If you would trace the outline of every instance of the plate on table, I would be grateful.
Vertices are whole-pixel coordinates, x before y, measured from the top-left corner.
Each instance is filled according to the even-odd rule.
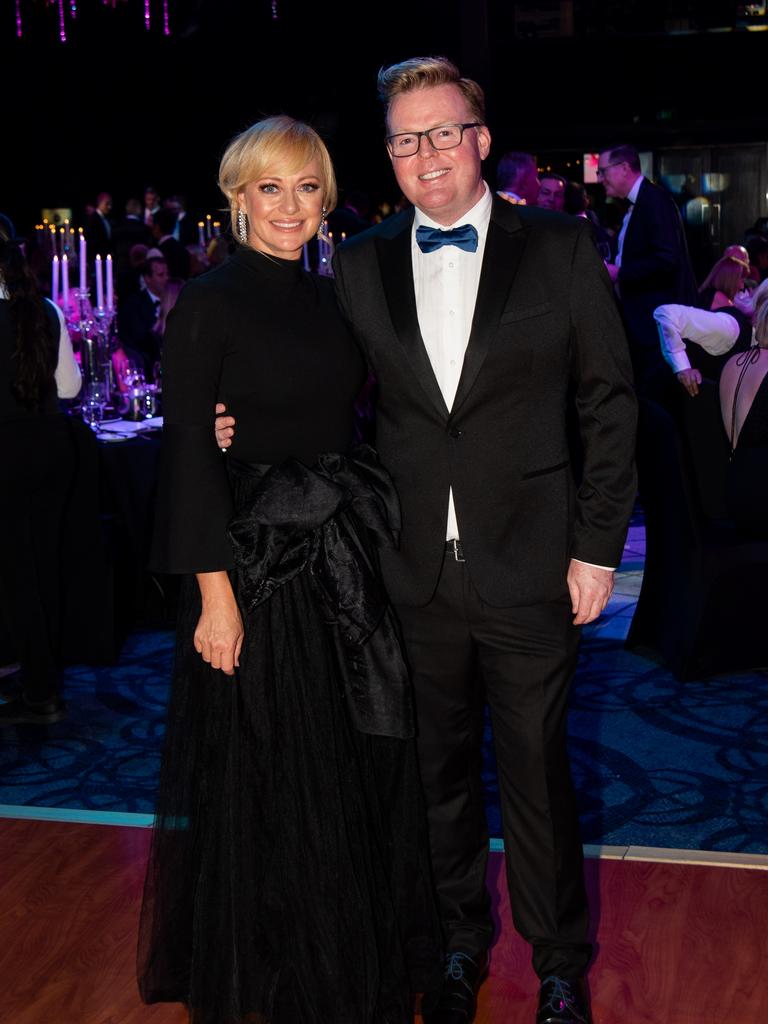
[[[110,443],[117,442],[121,442],[129,440],[133,435],[124,433],[104,432],[98,432],[96,435],[98,441]]]

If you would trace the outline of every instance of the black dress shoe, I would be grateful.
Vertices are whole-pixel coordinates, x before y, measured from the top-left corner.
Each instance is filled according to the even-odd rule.
[[[49,725],[59,722],[66,717],[66,711],[64,703],[60,698],[54,698],[41,702],[30,702],[22,695],[8,701],[0,706],[0,725],[22,724]]]
[[[556,976],[550,976],[543,979],[540,989],[539,1005],[535,1024],[592,1024],[587,988],[584,979],[567,979]]]
[[[489,958],[487,953],[475,958],[460,952],[446,955],[443,982],[440,992],[431,998],[426,996],[422,1003],[422,1015],[424,1024],[471,1024],[475,1016],[478,990],[488,971]]]

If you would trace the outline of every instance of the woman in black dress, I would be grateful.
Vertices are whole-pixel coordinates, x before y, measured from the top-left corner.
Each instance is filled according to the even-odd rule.
[[[720,378],[720,398],[723,423],[732,449],[726,484],[726,499],[731,516],[741,528],[763,537],[768,537],[768,382],[768,301],[757,295],[754,325],[756,345],[747,351],[734,356],[726,363]]]
[[[65,509],[74,482],[76,455],[67,416],[60,412],[58,398],[75,397],[82,381],[61,311],[39,294],[37,284],[8,220],[0,219],[0,496],[0,615],[15,643],[21,668],[21,693],[0,706],[0,725],[34,724],[51,725],[65,718],[65,706],[60,694],[61,600],[62,579],[61,535]]]
[[[337,198],[332,167],[325,146],[310,127],[281,116],[255,124],[229,145],[219,173],[240,244],[229,262],[187,285],[169,319],[164,346],[164,448],[153,563],[163,571],[187,574],[179,620],[174,680],[140,937],[139,974],[143,999],[185,1002],[195,1024],[380,1024],[401,1024],[412,1019],[411,991],[423,990],[438,959],[419,790],[412,744],[413,725],[407,676],[387,601],[376,572],[376,546],[394,543],[398,511],[390,482],[370,449],[350,450],[353,402],[365,380],[364,364],[336,308],[331,283],[302,271],[302,245],[316,232]],[[238,437],[225,457],[215,445],[212,419],[215,402],[222,400],[238,419]]]

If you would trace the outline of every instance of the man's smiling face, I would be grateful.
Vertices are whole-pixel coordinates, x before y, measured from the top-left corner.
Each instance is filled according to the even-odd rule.
[[[397,182],[407,198],[434,221],[445,226],[455,223],[478,202],[484,192],[481,163],[490,150],[490,135],[486,126],[464,129],[463,140],[459,146],[446,150],[435,150],[426,137],[421,137],[418,153],[408,157],[391,158]],[[447,84],[412,90],[395,96],[390,105],[387,117],[387,135],[423,131],[447,124],[464,124],[475,120],[466,100],[457,85]]]

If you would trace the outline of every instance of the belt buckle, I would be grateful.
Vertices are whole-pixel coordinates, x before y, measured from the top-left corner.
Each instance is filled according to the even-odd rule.
[[[459,539],[454,538],[449,541],[450,547],[450,551],[452,556],[456,562],[464,563],[465,561]]]

